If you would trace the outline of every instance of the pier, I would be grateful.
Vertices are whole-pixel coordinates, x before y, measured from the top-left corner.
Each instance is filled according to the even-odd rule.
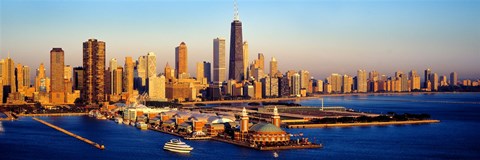
[[[8,117],[2,118],[0,118],[0,121],[8,121],[15,120],[18,118],[13,114],[11,113],[13,112],[1,112],[3,113]]]
[[[59,127],[45,121],[41,120],[37,118],[32,118],[35,120],[41,123],[57,130],[61,132],[71,136],[80,140],[97,148],[101,150],[103,150],[105,149],[104,145],[101,145],[92,141],[77,135]]]

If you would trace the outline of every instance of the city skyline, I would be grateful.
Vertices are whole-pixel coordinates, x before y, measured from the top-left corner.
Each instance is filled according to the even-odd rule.
[[[279,4],[274,4],[269,1],[239,1],[239,7],[241,19],[246,19],[243,25],[244,33],[244,41],[249,41],[249,61],[252,62],[257,53],[264,53],[267,60],[274,56],[279,62],[278,69],[284,73],[289,69],[310,71],[311,75],[317,79],[323,79],[332,73],[348,74],[353,77],[358,69],[375,70],[382,74],[391,75],[398,70],[407,72],[412,69],[420,71],[430,67],[435,74],[448,76],[450,72],[454,71],[458,73],[460,79],[479,79],[478,64],[473,62],[480,57],[479,50],[474,44],[480,41],[479,31],[473,28],[480,27],[479,20],[467,18],[480,12],[472,10],[479,3],[475,3],[469,7],[460,7],[464,11],[453,13],[457,7],[467,5],[466,0],[461,3],[453,3],[453,1],[444,1],[439,4],[431,2],[369,2],[366,4],[378,5],[381,9],[375,9],[371,12],[385,9],[394,4],[402,6],[410,6],[416,3],[422,8],[429,8],[428,12],[409,8],[393,10],[402,13],[410,9],[416,13],[421,12],[420,18],[410,15],[386,14],[392,18],[398,17],[408,19],[412,21],[432,19],[436,25],[447,24],[451,26],[430,26],[424,22],[415,27],[404,24],[406,28],[413,27],[409,34],[411,38],[400,35],[404,30],[393,31],[392,26],[379,24],[377,27],[390,29],[392,36],[380,38],[378,34],[371,34],[372,38],[378,38],[377,41],[390,40],[407,40],[400,43],[393,43],[386,45],[393,48],[375,53],[358,55],[359,52],[379,51],[382,47],[379,42],[378,48],[356,51],[359,46],[346,44],[343,48],[330,48],[337,53],[324,53],[328,45],[342,41],[359,42],[357,38],[364,36],[366,31],[350,35],[334,33],[328,33],[329,40],[319,35],[321,31],[312,32],[311,36],[299,34],[304,38],[291,40],[292,33],[276,34],[283,30],[282,26],[275,26],[278,31],[263,27],[266,22],[282,20],[287,28],[297,21],[293,15],[299,14],[291,12],[292,16],[274,16],[270,13],[265,15],[252,15],[254,9],[261,6],[271,6],[266,10],[279,11],[277,7],[283,7],[287,4],[293,4],[292,8],[312,5],[316,7],[324,7],[319,4],[332,5],[345,9],[349,7],[361,11],[357,18],[368,19],[371,15],[367,13],[365,9],[374,9],[365,4],[325,1],[318,2],[292,3],[288,1],[283,1]],[[1,58],[6,58],[9,51],[11,58],[17,60],[22,59],[21,63],[36,69],[42,62],[49,71],[48,55],[51,48],[60,47],[65,51],[65,63],[74,66],[81,66],[80,60],[82,53],[79,43],[92,37],[107,42],[107,60],[114,58],[118,59],[120,64],[124,64],[123,59],[131,55],[134,59],[153,50],[157,56],[157,70],[162,70],[166,63],[174,64],[174,47],[185,40],[189,47],[188,70],[194,71],[196,62],[213,61],[211,38],[224,37],[229,44],[229,24],[233,18],[232,5],[231,1],[219,2],[208,6],[212,7],[216,5],[220,6],[217,13],[219,18],[205,19],[205,13],[190,16],[198,16],[207,22],[195,20],[188,22],[208,31],[207,36],[197,29],[184,26],[171,31],[180,32],[184,31],[190,33],[182,35],[169,35],[156,41],[149,40],[148,31],[156,31],[151,33],[164,32],[164,28],[150,28],[146,23],[147,30],[129,30],[124,39],[130,39],[134,37],[141,39],[145,38],[145,44],[124,45],[126,41],[115,38],[123,29],[107,29],[114,26],[106,24],[98,27],[105,32],[86,27],[89,34],[83,35],[63,36],[78,31],[71,29],[73,22],[66,24],[65,28],[40,34],[42,27],[48,27],[45,23],[51,21],[58,16],[65,18],[84,18],[89,16],[74,14],[82,5],[64,15],[51,15],[52,17],[41,17],[54,13],[47,12],[39,14],[40,19],[30,20],[32,24],[40,24],[38,31],[23,25],[22,16],[27,16],[40,8],[50,8],[54,6],[62,6],[66,9],[84,1],[66,2],[50,1],[37,7],[26,13],[19,13],[22,9],[13,12],[10,8],[22,6],[27,9],[29,5],[35,5],[36,1],[19,2],[9,1],[2,1],[2,15]],[[461,38],[442,45],[438,44],[440,40],[426,41],[415,44],[407,41],[417,38],[412,33],[420,33],[419,38],[425,38],[426,34],[438,35],[436,38]],[[315,21],[323,19],[314,16],[313,22],[308,22],[302,19],[298,20],[298,29],[309,28],[304,25],[314,23],[314,27],[340,27],[347,22],[332,23],[327,26],[322,25]],[[116,8],[133,2],[123,2],[113,5],[111,1],[99,2],[99,7],[103,6],[112,11],[118,12]],[[151,3],[176,7],[179,3],[160,1],[142,2],[132,9],[139,9]],[[402,47],[413,48],[420,45],[426,45],[417,51],[409,49],[414,52],[426,51],[425,54],[406,52],[398,48]],[[52,37],[45,36],[46,41],[39,41],[36,36],[42,35],[50,32]],[[319,38],[313,45],[297,45],[301,42],[314,41]],[[150,21],[134,14],[127,18],[141,18],[139,22]],[[37,58],[21,59],[28,55],[42,55]],[[370,22],[386,23],[381,15],[378,20]],[[167,22],[163,19],[172,17],[160,17],[156,23]],[[350,56],[355,58],[349,59],[341,59],[335,56]],[[164,11],[147,11],[157,16]],[[277,43],[283,43],[288,40],[291,45],[273,45]],[[25,33],[17,33],[21,28],[30,30]],[[348,22],[355,25],[361,25],[360,28],[369,26],[352,22]],[[197,1],[187,1],[193,5],[202,3]],[[451,8],[445,13],[438,12],[442,9]],[[348,12],[336,11],[345,14],[352,14]],[[398,24],[395,20],[387,23]],[[268,41],[263,36],[272,37]],[[21,38],[26,43],[18,43]],[[474,33],[467,36],[465,32]],[[457,37],[451,34],[462,34]],[[440,15],[430,15],[436,12]],[[198,11],[205,11],[200,7]],[[442,15],[446,17],[436,19]],[[302,50],[294,51],[300,48],[305,48]],[[114,6],[105,6],[110,3]],[[454,21],[455,18],[464,18]],[[442,29],[449,32],[440,32]],[[207,25],[213,25],[211,29]],[[287,56],[293,54],[299,56]],[[151,43],[156,44],[153,48]],[[449,24],[458,21],[459,23]],[[92,20],[97,21],[102,18]],[[130,26],[134,28],[140,26]],[[266,20],[261,18],[270,18]],[[304,50],[313,50],[308,52]]]

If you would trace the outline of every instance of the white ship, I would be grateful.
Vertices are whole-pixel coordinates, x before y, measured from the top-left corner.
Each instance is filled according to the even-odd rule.
[[[143,130],[147,130],[148,129],[148,125],[144,122],[138,122],[134,125],[139,129]]]
[[[123,123],[123,118],[119,117],[116,117],[115,120],[116,123],[121,124]]]
[[[165,143],[164,148],[166,150],[179,153],[189,153],[192,149],[193,151],[193,147],[190,146],[181,141],[179,140],[181,139],[171,139],[169,142]]]

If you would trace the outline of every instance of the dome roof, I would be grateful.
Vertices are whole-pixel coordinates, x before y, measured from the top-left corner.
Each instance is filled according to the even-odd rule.
[[[251,131],[260,132],[282,132],[284,131],[280,128],[272,124],[268,123],[260,123],[253,125],[250,129]]]

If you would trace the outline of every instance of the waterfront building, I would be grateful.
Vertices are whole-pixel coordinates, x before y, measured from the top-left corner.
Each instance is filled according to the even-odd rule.
[[[457,86],[458,80],[458,74],[455,72],[451,72],[450,75],[450,85],[453,86]]]
[[[255,90],[253,85],[249,83],[245,83],[243,87],[243,96],[248,98],[253,99],[255,96]]]
[[[304,70],[300,70],[299,72],[300,78],[300,86],[301,84],[300,88],[308,89],[309,81],[311,77],[310,78],[310,73],[308,71]]]
[[[122,85],[123,83],[123,91],[131,95],[133,94],[134,86],[134,63],[132,57],[125,57],[124,71],[123,80],[124,78]]]
[[[292,75],[291,80],[292,88],[291,86],[292,92],[292,96],[300,97],[301,84],[300,79],[300,75],[297,73],[296,73]]]
[[[213,40],[213,79],[214,83],[220,84],[224,82],[226,77],[225,50],[225,39],[221,38],[217,38]]]
[[[15,83],[17,90],[17,92],[20,92],[20,94],[24,94],[25,93],[24,91],[23,78],[24,77],[23,72],[23,65],[19,63],[17,63],[17,67],[15,69],[15,73],[16,81],[15,79],[16,85]]]
[[[324,84],[322,80],[316,80],[316,88],[315,92],[320,93],[322,93],[324,89]]]
[[[248,127],[249,119],[248,114],[244,106],[243,108],[240,119],[241,120],[240,125],[240,132],[243,133],[248,132],[248,129],[249,125]]]
[[[64,51],[60,48],[53,48],[50,52],[50,66],[51,82],[50,103],[57,104],[62,104],[65,102],[64,79]]]
[[[357,73],[357,77],[356,81],[357,85],[356,84],[357,88],[357,91],[361,93],[363,93],[367,92],[367,72],[364,70],[358,70]]]
[[[258,69],[259,68],[263,70],[265,70],[265,65],[264,60],[265,62],[264,54],[262,53],[258,53],[257,59],[256,63],[257,62]]]
[[[279,89],[279,95],[277,96],[282,97],[286,97],[290,96],[290,88],[288,80],[289,80],[287,76],[284,76],[279,78],[279,84],[278,82],[279,86],[278,85]]]
[[[430,78],[432,77],[431,74],[431,69],[429,68],[425,70],[424,73],[424,88],[427,88],[428,90],[428,82],[432,83]]]
[[[472,81],[468,79],[464,79],[463,81],[462,79],[462,85],[465,86],[472,86]]]
[[[409,80],[407,75],[403,73],[402,72],[399,76],[401,83],[400,81],[401,85],[401,91],[404,92],[409,92],[410,90]]]
[[[9,93],[15,92],[17,91],[16,87],[15,68],[15,64],[13,60],[13,58],[12,60],[8,54],[8,57],[4,60],[3,67],[4,70],[2,78],[3,78],[3,83],[4,87],[6,85],[10,86],[10,91],[3,94],[8,94],[3,96],[8,96]],[[7,91],[9,90],[5,90],[3,91]]]
[[[342,93],[350,93],[352,89],[353,83],[353,78],[347,75],[345,75],[343,76]]]
[[[439,81],[440,86],[444,87],[442,86],[448,86],[448,81],[446,76],[444,75],[442,76],[440,76],[440,83]]]
[[[420,77],[415,70],[411,70],[409,74],[410,74],[409,76],[411,83],[410,88],[412,91],[415,90],[420,90],[421,88],[421,82]]]
[[[439,78],[437,73],[432,73],[434,74],[430,74],[430,78],[429,80],[431,83],[431,91],[438,91],[439,82]]]
[[[105,42],[94,39],[90,39],[83,43],[83,55],[84,83],[82,93],[81,91],[82,96],[81,96],[84,101],[88,103],[97,103],[106,101],[105,90],[105,66],[106,48]]]
[[[330,77],[327,78],[327,83],[329,83],[330,84],[332,88],[332,92],[336,93],[340,93],[342,92],[343,78],[340,74],[334,73],[332,73]]]
[[[374,71],[369,72],[369,79],[367,79],[371,82],[374,82],[379,80],[379,73],[377,71],[373,70]]]
[[[188,75],[188,56],[187,45],[184,43],[186,42],[181,42],[180,45],[175,48],[175,71],[176,71],[175,75],[177,79],[187,78],[189,78],[185,76]]]
[[[273,108],[273,112],[272,121],[273,125],[280,128],[280,123],[281,123],[280,119],[280,115],[279,115],[277,107],[275,106],[274,110]]]

